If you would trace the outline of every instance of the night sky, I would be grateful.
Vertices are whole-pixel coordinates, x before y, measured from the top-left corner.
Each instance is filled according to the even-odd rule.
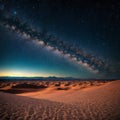
[[[120,2],[116,2],[115,0],[107,0],[102,2],[101,0],[94,2],[90,0],[89,1],[83,0],[0,0],[0,76],[40,76],[45,77],[50,76],[63,77],[90,78],[111,78],[120,79],[120,47]]]

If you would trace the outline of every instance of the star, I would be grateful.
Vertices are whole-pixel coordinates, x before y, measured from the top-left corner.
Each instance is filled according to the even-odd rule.
[[[16,15],[17,15],[17,11],[13,11],[13,14]]]

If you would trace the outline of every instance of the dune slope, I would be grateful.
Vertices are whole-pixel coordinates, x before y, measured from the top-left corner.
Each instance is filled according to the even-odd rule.
[[[1,120],[7,120],[5,119],[15,120],[13,119],[20,120],[119,120],[120,118],[120,86],[120,80],[116,81],[114,81],[102,86],[98,87],[75,91],[70,90],[65,92],[66,91],[58,92],[54,92],[49,95],[48,93],[45,93],[36,92],[20,94],[25,96],[20,96],[13,94],[6,93],[0,92],[0,116]],[[45,94],[43,98],[43,93]],[[42,94],[41,96],[39,95]]]

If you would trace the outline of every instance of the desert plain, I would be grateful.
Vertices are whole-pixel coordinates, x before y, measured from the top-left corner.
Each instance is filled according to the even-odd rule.
[[[67,80],[69,81],[4,81],[0,81],[0,120],[120,120],[120,80],[109,81],[105,80],[100,80],[78,81],[71,81]]]

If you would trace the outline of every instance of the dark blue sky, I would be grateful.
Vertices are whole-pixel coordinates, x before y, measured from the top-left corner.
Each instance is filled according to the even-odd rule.
[[[22,0],[18,1],[14,0],[9,1],[9,0],[3,1],[0,4],[0,14],[4,17],[1,17],[0,36],[0,49],[1,53],[0,70],[0,75],[33,76],[59,76],[87,78],[119,78],[120,68],[120,58],[119,54],[120,48],[119,49],[120,41],[120,2],[102,2],[98,1],[94,2],[90,1],[66,0]],[[22,27],[22,31],[20,28],[21,35],[18,31],[19,27],[23,22],[32,28],[32,36],[36,31],[36,36],[28,38],[24,38],[23,35],[24,33],[29,34],[25,27]],[[39,40],[43,39],[44,42],[48,43],[44,46],[40,46],[34,40],[38,35],[38,31],[42,32]],[[9,19],[15,20],[15,18],[19,19],[19,23],[15,24],[16,28],[13,32],[12,28],[14,21],[11,26]],[[55,48],[55,50],[49,50],[47,49],[49,42],[50,46]],[[3,25],[3,18],[7,17],[7,22]],[[57,49],[64,52],[62,54],[58,53],[55,51]],[[66,52],[71,55],[69,58],[65,58]],[[61,47],[59,41],[65,42]],[[10,28],[9,29],[5,27],[5,24],[8,24]],[[52,38],[48,39],[46,37],[50,36],[51,34]],[[72,47],[76,48],[73,51]],[[81,61],[77,60],[81,58]],[[52,41],[50,44],[50,40]],[[81,64],[77,63],[81,62]]]

